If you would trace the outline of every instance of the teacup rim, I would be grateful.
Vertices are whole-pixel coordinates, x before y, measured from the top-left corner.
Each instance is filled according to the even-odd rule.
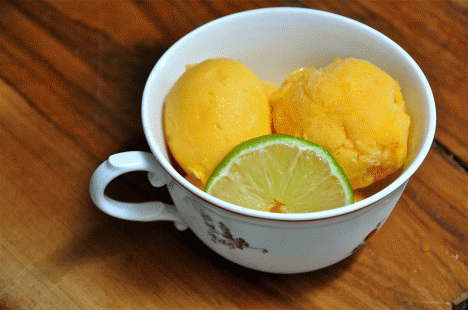
[[[184,36],[171,46],[156,63],[146,83],[142,100],[142,119],[144,132],[151,150],[162,167],[171,177],[176,182],[198,198],[215,207],[231,213],[257,219],[287,222],[299,222],[323,220],[342,216],[356,212],[372,205],[385,197],[407,182],[423,162],[429,151],[435,135],[436,121],[435,103],[431,88],[424,73],[410,55],[396,43],[382,33],[362,23],[344,16],[328,12],[307,8],[273,7],[250,10],[227,15],[209,22],[195,29]],[[166,62],[172,51],[199,32],[214,25],[247,16],[267,13],[272,14],[280,12],[302,12],[306,11],[323,16],[328,16],[360,27],[367,31],[372,32],[393,47],[409,64],[420,80],[427,101],[427,113],[426,124],[427,132],[425,140],[418,154],[401,175],[390,184],[375,194],[361,201],[343,207],[321,211],[302,213],[275,213],[250,209],[232,204],[219,199],[206,193],[189,182],[180,174],[176,170],[153,142],[152,135],[144,115],[145,106],[149,83],[158,68]]]

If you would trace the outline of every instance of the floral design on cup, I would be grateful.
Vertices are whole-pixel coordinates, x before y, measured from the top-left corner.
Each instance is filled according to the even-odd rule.
[[[353,249],[349,255],[351,255],[353,254],[364,245],[366,244],[371,237],[375,235],[375,234],[381,227],[386,220],[386,218],[385,218],[377,224],[377,225],[364,239],[355,249]]]
[[[231,249],[238,249],[243,250],[246,248],[260,250],[264,253],[268,253],[267,249],[254,248],[247,242],[242,238],[235,238],[231,233],[229,228],[222,222],[218,222],[218,226],[216,226],[211,216],[207,214],[202,210],[200,210],[201,215],[204,221],[204,222],[208,229],[208,234],[210,237],[212,242],[217,243],[228,246]]]

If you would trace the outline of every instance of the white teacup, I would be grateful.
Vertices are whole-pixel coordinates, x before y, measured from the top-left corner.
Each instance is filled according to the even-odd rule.
[[[142,106],[142,120],[145,134],[152,153],[138,152],[127,152],[113,155],[96,170],[90,182],[91,198],[102,211],[118,218],[141,221],[169,220],[174,222],[179,230],[190,228],[206,245],[225,258],[243,266],[272,273],[296,273],[310,271],[326,267],[346,258],[362,245],[384,224],[400,197],[410,177],[420,165],[429,151],[434,136],[436,123],[435,105],[431,89],[423,73],[411,57],[395,43],[381,33],[356,21],[330,13],[308,9],[294,8],[270,8],[243,12],[221,18],[196,29],[174,44],[159,60],[152,71],[144,90]],[[287,74],[300,67],[322,67],[332,62],[336,57],[347,58],[351,57],[365,59],[377,65],[400,83],[411,119],[410,135],[408,145],[408,157],[402,174],[388,186],[365,200],[340,208],[312,213],[284,214],[257,211],[230,204],[213,197],[195,187],[176,171],[170,162],[162,125],[163,106],[166,95],[172,86],[185,69],[185,65],[217,57],[227,57],[241,61],[256,73],[260,79],[281,83]],[[168,205],[161,202],[135,203],[126,203],[115,201],[103,194],[109,182],[121,174],[138,170],[148,171],[152,186],[167,186],[175,205]]]

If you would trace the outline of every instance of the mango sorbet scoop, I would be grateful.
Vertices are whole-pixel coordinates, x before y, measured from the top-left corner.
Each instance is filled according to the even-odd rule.
[[[309,140],[326,148],[341,166],[354,189],[364,187],[384,178],[403,166],[407,153],[407,144],[410,121],[399,85],[393,78],[374,65],[365,60],[351,59],[337,59],[329,65],[319,70],[311,68],[297,70],[290,74],[278,90],[269,97],[272,108],[273,129],[278,133],[288,134]]]
[[[271,133],[271,121],[270,108],[267,97],[267,92],[271,92],[271,86],[263,84],[253,72],[239,61],[225,58],[207,59],[196,65],[187,66],[186,70],[171,89],[166,99],[164,109],[164,128],[167,144],[175,159],[186,173],[194,176],[205,184],[214,169],[235,146],[249,139]]]

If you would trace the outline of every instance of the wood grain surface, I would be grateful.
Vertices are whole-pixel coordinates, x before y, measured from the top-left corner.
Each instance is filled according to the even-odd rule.
[[[468,6],[466,1],[331,1],[268,1],[15,1],[0,1],[0,310],[30,309],[451,309],[451,302],[468,290]],[[437,105],[437,129],[434,143],[424,163],[410,180],[404,193],[387,222],[367,244],[346,260],[318,271],[294,275],[275,275],[249,270],[224,260],[201,243],[190,230],[180,232],[169,222],[137,223],[112,218],[98,211],[89,197],[88,184],[93,171],[113,153],[129,150],[148,150],[142,130],[140,112],[143,87],[154,64],[169,47],[188,32],[212,20],[236,12],[271,6],[295,6],[312,8],[340,14],[369,25],[394,40],[414,58],[429,79]],[[131,173],[114,181],[107,190],[110,196],[127,201],[154,199],[172,202],[166,189],[152,188],[141,173]]]

